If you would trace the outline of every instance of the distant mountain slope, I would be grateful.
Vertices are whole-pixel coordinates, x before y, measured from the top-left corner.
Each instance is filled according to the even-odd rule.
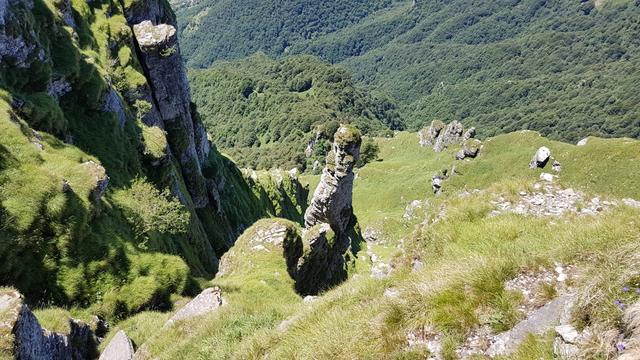
[[[188,60],[188,65],[194,67],[207,67],[214,61],[221,59],[239,58],[260,51],[273,55],[282,54],[292,44],[339,30],[353,24],[375,11],[390,6],[393,0],[332,0],[328,1],[300,0],[293,1],[261,0],[236,1],[232,0],[202,0],[197,2],[181,1],[174,1],[174,9],[178,9],[178,21],[181,25],[182,49]]]
[[[317,160],[322,163],[332,137],[340,122],[350,122],[366,134],[380,136],[389,135],[391,130],[403,129],[404,125],[392,103],[355,85],[350,76],[343,68],[329,65],[311,56],[298,56],[275,60],[260,54],[243,60],[219,63],[207,70],[191,70],[189,74],[194,96],[204,123],[216,144],[224,151],[230,154],[239,165],[260,169],[277,167],[305,169]]]
[[[473,0],[395,2],[373,11],[345,26],[322,28],[308,38],[281,36],[239,40],[228,49],[219,48],[214,55],[205,43],[213,36],[226,38],[230,45],[237,36],[224,30],[229,23],[210,20],[231,11],[218,2],[199,17],[193,17],[193,9],[205,7],[204,0],[198,6],[177,11],[187,29],[206,21],[208,35],[204,34],[194,44],[210,54],[210,59],[245,56],[252,52],[251,48],[268,48],[271,54],[285,55],[284,46],[277,46],[285,37],[289,54],[313,54],[331,62],[340,62],[353,72],[355,79],[394,97],[409,127],[417,129],[434,119],[459,120],[483,129],[480,135],[487,136],[524,128],[535,129],[552,138],[573,141],[587,135],[640,137],[640,95],[633,89],[640,79],[639,63],[640,47],[640,1],[629,0],[596,2],[530,0],[478,2]],[[250,26],[257,29],[264,25],[260,19],[245,23],[245,18],[237,14],[237,27]],[[290,11],[289,16],[306,24],[307,9],[300,16]],[[189,64],[207,65],[191,52]],[[182,35],[186,43],[193,42],[192,34],[185,30]],[[264,13],[265,23],[271,23],[273,18]],[[246,8],[253,16],[259,10]]]

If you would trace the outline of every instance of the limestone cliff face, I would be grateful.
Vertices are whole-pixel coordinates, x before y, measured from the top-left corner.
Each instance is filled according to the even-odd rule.
[[[335,134],[331,152],[327,156],[326,165],[321,176],[321,180],[315,191],[310,204],[305,214],[305,227],[309,228],[321,223],[329,224],[338,237],[343,240],[349,229],[349,225],[353,217],[352,200],[353,183],[354,179],[353,167],[359,158],[361,139],[358,131],[351,127],[342,125]],[[346,250],[348,243],[344,245]]]
[[[210,147],[204,127],[192,113],[192,107],[190,91],[178,44],[175,20],[169,9],[165,9],[160,1],[147,1],[141,6],[125,9],[126,18],[133,30],[136,49],[151,91],[152,104],[160,119],[160,124],[167,132],[167,137],[171,150],[179,162],[189,192],[196,208],[205,208],[209,203],[209,196],[202,170],[209,153]]]
[[[357,221],[352,209],[352,197],[354,176],[353,167],[359,158],[361,139],[358,130],[349,126],[342,125],[335,134],[332,149],[328,155],[326,165],[323,171],[320,182],[305,214],[305,231],[302,240],[309,245],[308,249],[299,260],[295,276],[297,291],[304,295],[315,294],[345,280],[347,276],[345,255],[352,244],[357,242],[361,236],[358,230]]]
[[[94,335],[88,326],[70,319],[71,334],[66,335],[55,333],[42,328],[35,316],[24,302],[21,294],[14,290],[0,290],[0,335],[4,340],[0,344],[0,355],[12,355],[18,359],[65,360],[70,359],[81,360],[94,358],[97,354],[97,343]]]

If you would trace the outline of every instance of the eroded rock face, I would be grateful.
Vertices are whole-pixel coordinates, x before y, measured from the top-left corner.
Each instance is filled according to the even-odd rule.
[[[94,334],[87,325],[75,320],[70,320],[71,333],[66,335],[50,332],[42,328],[35,316],[24,302],[20,293],[14,290],[0,290],[0,335],[4,339],[0,346],[0,351],[13,353],[14,357],[18,359],[34,359],[43,360],[74,359],[78,360],[91,359],[96,356],[96,343]],[[5,344],[11,348],[2,348]]]
[[[459,143],[463,134],[463,127],[461,123],[457,121],[453,121],[446,126],[440,133],[433,147],[434,151],[440,152],[447,148],[448,146]],[[473,133],[475,134],[475,129]]]
[[[309,243],[309,250],[303,255],[298,264],[295,276],[297,291],[304,295],[315,294],[345,280],[347,275],[345,255],[351,243],[362,237],[357,230],[357,222],[352,207],[352,195],[354,175],[353,168],[359,158],[361,139],[358,130],[350,126],[342,125],[335,134],[332,150],[327,157],[327,162],[311,202],[305,213],[305,232],[303,242]]]
[[[189,87],[178,44],[176,29],[173,24],[155,24],[150,20],[145,20],[139,23],[133,24],[133,30],[140,54],[139,56],[152,91],[153,102],[164,125],[171,150],[178,160],[189,192],[196,208],[205,208],[209,203],[209,196],[206,184],[202,171],[204,161],[208,156],[209,147],[204,127],[194,121]]]
[[[111,340],[102,353],[99,358],[99,360],[129,360],[133,359],[134,355],[134,348],[133,344],[131,340],[124,331],[120,330],[116,334]]]
[[[359,157],[361,140],[359,132],[354,128],[342,125],[335,134],[332,150],[327,156],[326,165],[323,171],[320,182],[315,191],[311,202],[305,213],[304,219],[306,229],[321,223],[327,223],[343,243],[353,217],[352,200],[353,181],[354,179],[353,168]],[[347,243],[344,247],[345,252]]]

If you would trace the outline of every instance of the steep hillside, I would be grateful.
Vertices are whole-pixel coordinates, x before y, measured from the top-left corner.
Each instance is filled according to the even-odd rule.
[[[556,359],[555,343],[567,347],[554,328],[558,322],[577,329],[576,351],[581,359],[613,358],[619,351],[632,354],[633,334],[626,331],[628,310],[639,302],[638,287],[639,203],[628,198],[640,199],[637,172],[640,141],[627,139],[605,140],[591,137],[583,147],[548,140],[532,132],[519,132],[488,139],[476,160],[455,161],[455,147],[440,153],[419,146],[415,133],[401,133],[393,139],[379,139],[382,160],[362,167],[354,183],[354,208],[368,243],[356,254],[352,276],[346,283],[317,297],[296,297],[291,279],[287,275],[286,253],[262,241],[272,252],[256,248],[264,237],[248,231],[226,262],[236,264],[212,282],[228,294],[228,304],[205,316],[186,321],[152,335],[141,330],[164,322],[164,313],[145,313],[115,327],[133,335],[136,342],[144,344],[143,358],[185,359],[194,354],[208,358],[372,358],[400,358],[487,359],[491,350],[497,359]],[[529,162],[539,146],[547,146],[563,168],[557,173],[548,164],[545,169],[529,169]],[[430,179],[455,165],[457,170],[444,182],[440,196],[433,193]],[[563,305],[569,316],[558,318],[547,310],[570,298],[574,307]],[[497,348],[506,335],[512,336],[509,351]],[[550,171],[556,175],[550,183],[541,179],[540,174]],[[508,332],[526,325],[534,334]],[[528,318],[546,318],[550,323],[526,323]],[[280,226],[268,220],[257,226]],[[306,178],[312,183],[318,183],[315,177]]]
[[[343,28],[326,27],[317,37],[306,39],[290,38],[288,51],[270,51],[279,57],[288,54],[313,54],[333,63],[340,62],[354,74],[355,79],[393,98],[408,126],[416,130],[435,119],[460,120],[469,126],[478,126],[483,137],[521,129],[534,129],[554,139],[575,141],[587,135],[639,137],[638,109],[640,101],[633,85],[638,82],[638,60],[640,45],[637,35],[640,7],[637,1],[597,1],[553,2],[535,0],[478,2],[469,0],[443,1],[422,1],[418,0],[393,3]],[[187,25],[208,20],[209,28],[216,28],[220,23],[217,17],[227,13],[228,9],[208,6],[206,1],[198,3],[200,8],[209,7],[199,17],[181,16]],[[238,53],[220,48],[217,57],[240,57],[252,54],[251,50]],[[251,22],[251,26],[259,27],[274,18],[264,15],[264,21]],[[239,13],[255,13],[259,8],[245,8]],[[227,33],[217,31],[208,33],[223,36]],[[235,24],[242,24],[241,18]]]
[[[263,216],[283,216],[301,222],[307,195],[293,175],[246,179],[233,162],[219,154],[208,138],[191,99],[175,33],[173,12],[163,0],[126,3],[36,0],[0,2],[0,258],[0,285],[18,288],[30,304],[54,304],[92,309],[91,313],[112,319],[150,308],[165,309],[171,306],[170,296],[198,291],[195,276],[212,276],[217,270],[218,259],[244,229]]]
[[[391,6],[393,0],[381,0],[317,1],[309,0],[295,1],[253,0],[242,2],[226,0],[202,1],[175,1],[184,53],[189,67],[207,67],[217,60],[243,57],[261,51],[271,55],[283,54],[293,44],[303,40],[312,39],[348,27],[375,11]]]
[[[326,64],[312,57],[304,56],[289,57],[282,60],[273,60],[263,55],[256,55],[241,61],[224,62],[206,70],[190,70],[189,77],[195,100],[203,121],[213,140],[224,152],[230,154],[240,166],[261,169],[276,167],[288,168],[311,169],[316,161],[322,162],[329,148],[333,135],[341,122],[355,124],[364,134],[381,136],[392,134],[391,130],[403,129],[404,125],[391,102],[383,98],[375,96],[354,84],[348,73],[343,69]]]

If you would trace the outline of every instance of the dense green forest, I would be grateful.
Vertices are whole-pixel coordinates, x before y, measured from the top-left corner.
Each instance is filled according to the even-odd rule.
[[[242,29],[248,18],[255,19],[250,25],[257,29],[277,27],[286,18],[300,19],[304,25],[309,21],[303,17],[317,12],[298,0],[299,7],[279,8],[277,17],[265,12],[265,7],[244,7],[240,9],[218,2],[214,6],[203,0],[194,7],[185,7],[177,12],[183,23],[183,41],[190,65],[205,66],[220,58],[241,57],[261,49],[274,56],[293,54],[312,54],[332,63],[341,63],[352,73],[355,80],[381,93],[388,94],[398,106],[398,110],[410,129],[417,129],[437,118],[447,121],[460,120],[468,126],[478,126],[480,136],[489,136],[518,129],[535,129],[554,139],[573,141],[588,135],[640,137],[640,95],[635,88],[640,79],[639,63],[640,43],[640,2],[633,0],[587,1],[504,0],[485,2],[467,0],[445,1],[418,1],[376,3],[370,12],[363,12],[347,21],[342,17],[331,18],[332,12],[323,13],[324,19],[313,36],[300,36],[306,28],[287,22],[287,32],[275,37],[259,38],[245,37]],[[216,50],[201,46],[202,52],[197,54],[189,51],[189,47],[205,44],[234,44],[229,50],[219,46]],[[238,31],[209,31],[213,28],[225,29],[233,19],[238,20]],[[358,1],[342,1],[340,6],[357,8],[362,3]],[[207,53],[208,60],[204,62],[200,53]],[[332,8],[332,2],[325,2],[327,8]],[[201,32],[193,30],[201,23]],[[235,17],[226,16],[233,10]]]
[[[311,56],[296,56],[274,61],[261,53],[244,60],[225,62],[206,70],[190,70],[189,75],[195,101],[213,141],[242,166],[262,169],[276,167],[307,169],[317,160],[322,164],[335,132],[341,122],[350,122],[366,134],[380,136],[390,135],[392,130],[403,129],[404,125],[392,103],[383,98],[374,95],[355,85],[348,73],[340,67],[327,64]],[[314,145],[305,153],[310,142]]]
[[[298,42],[315,38],[348,27],[376,11],[391,6],[392,0],[351,0],[347,1],[333,0],[329,1],[301,0],[294,1],[252,0],[240,2],[232,0],[206,0],[196,2],[192,7],[180,1],[174,1],[174,8],[177,12],[182,39],[182,50],[187,60],[187,65],[193,67],[206,67],[216,60],[242,57],[260,51],[273,55],[285,53],[290,46]]]

